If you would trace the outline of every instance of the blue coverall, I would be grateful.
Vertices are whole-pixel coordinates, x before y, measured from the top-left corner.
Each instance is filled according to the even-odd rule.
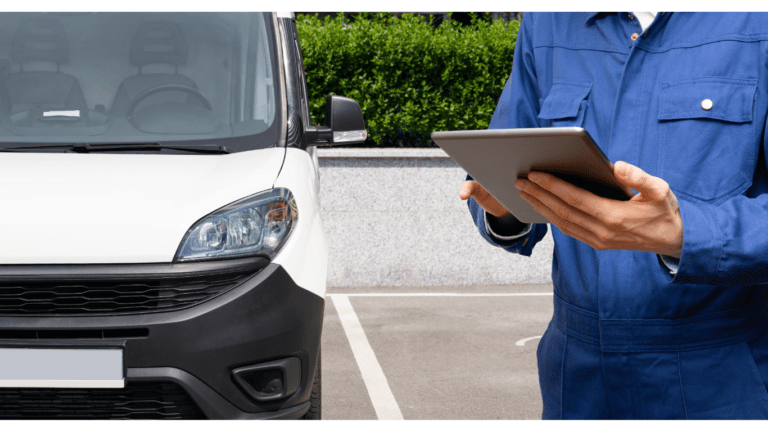
[[[554,316],[537,349],[544,418],[768,418],[768,179],[765,130],[768,107],[768,13],[659,13],[645,33],[632,13],[525,13],[518,37],[512,69],[489,128],[580,126],[586,129],[611,161],[623,160],[667,181],[678,199],[684,230],[682,253],[674,276],[653,252],[617,250],[598,251],[552,227],[554,246],[552,277],[554,288]],[[469,209],[481,235],[491,243],[528,257],[547,231],[547,224],[535,224],[528,235],[507,243],[494,240],[486,230],[483,210],[470,198]]]

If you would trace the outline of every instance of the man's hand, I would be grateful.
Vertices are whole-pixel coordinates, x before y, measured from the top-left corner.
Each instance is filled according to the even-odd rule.
[[[488,218],[489,227],[496,235],[515,235],[520,233],[528,225],[519,221],[488,192],[476,181],[465,181],[460,192],[460,199],[465,200],[473,197],[483,210],[492,216]]]
[[[635,166],[620,161],[614,165],[614,175],[619,182],[640,192],[628,201],[620,201],[602,198],[546,173],[533,172],[528,175],[528,180],[519,179],[514,183],[521,191],[521,196],[532,204],[535,209],[566,234],[584,242],[598,250],[620,249],[625,250],[642,250],[679,258],[682,250],[683,236],[683,227],[677,200],[666,182],[660,178],[652,176]]]
[[[483,210],[495,217],[505,219],[510,217],[511,213],[504,207],[488,192],[477,182],[467,180],[469,181],[465,181],[460,192],[460,197],[463,201],[473,197]]]

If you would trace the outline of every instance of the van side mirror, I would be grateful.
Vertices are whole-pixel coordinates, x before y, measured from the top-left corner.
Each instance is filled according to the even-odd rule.
[[[325,116],[325,126],[321,127],[309,126],[306,131],[308,145],[326,146],[355,144],[364,142],[367,137],[367,132],[365,128],[364,120],[360,106],[355,100],[341,96],[333,95],[328,95],[326,99]]]

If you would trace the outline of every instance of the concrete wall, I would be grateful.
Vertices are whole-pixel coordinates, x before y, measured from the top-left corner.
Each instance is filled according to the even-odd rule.
[[[492,246],[480,237],[468,211],[466,203],[457,198],[466,173],[440,149],[318,149],[321,183],[321,204],[329,248],[328,286],[407,286],[482,285],[551,283],[552,238],[550,233],[535,247],[532,257],[523,257]]]

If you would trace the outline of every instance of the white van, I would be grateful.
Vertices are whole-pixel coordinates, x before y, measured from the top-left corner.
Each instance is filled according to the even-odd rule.
[[[318,201],[318,161],[313,146],[362,142],[367,137],[359,104],[348,98],[328,96],[325,127],[311,126],[299,44],[292,14],[256,13],[1,13],[0,22],[0,227],[0,418],[146,418],[211,419],[320,418],[320,339],[323,319],[327,255]]]

